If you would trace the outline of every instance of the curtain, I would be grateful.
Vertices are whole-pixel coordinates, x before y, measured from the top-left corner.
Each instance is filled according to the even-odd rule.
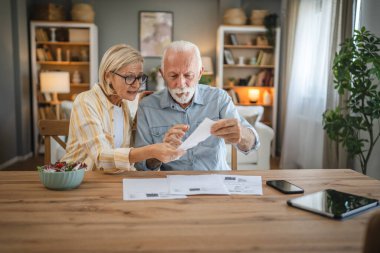
[[[291,65],[293,59],[294,43],[298,12],[300,0],[285,0],[283,1],[285,12],[282,18],[282,25],[285,29],[284,28],[285,32],[281,32],[282,39],[281,46],[281,58],[280,79],[280,83],[278,92],[279,96],[278,116],[277,125],[278,132],[276,136],[276,154],[280,154],[281,150],[282,142],[284,134],[284,126],[286,111],[287,98],[288,90],[289,86],[287,85],[290,79]]]
[[[329,75],[330,71],[331,51],[331,41],[333,30],[333,9],[336,4],[336,0],[319,0],[315,1],[301,0],[298,11],[293,54],[290,69],[290,77],[288,85],[288,92],[287,96],[284,135],[280,167],[285,169],[298,168],[323,168],[323,160],[324,134],[322,126],[322,115],[326,108],[326,98]]]
[[[354,15],[354,0],[337,0],[335,6],[335,13],[333,21],[333,30],[331,42],[331,55],[333,56],[338,51],[340,47],[339,45],[344,42],[344,40],[352,36]],[[323,168],[346,168],[350,167],[348,163],[348,155],[342,145],[329,139],[325,132],[324,137],[324,159]],[[340,97],[334,87],[332,71],[330,71],[327,89],[327,94],[326,109],[333,109],[337,106],[344,106],[345,102],[348,98],[348,93]],[[332,69],[333,63],[333,57],[332,57],[330,63],[329,69]]]

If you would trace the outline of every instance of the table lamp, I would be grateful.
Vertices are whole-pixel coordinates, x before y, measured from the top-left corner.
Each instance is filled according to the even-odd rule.
[[[257,103],[259,99],[260,94],[260,90],[256,89],[250,89],[248,95],[248,97],[251,103]]]
[[[213,75],[213,64],[211,58],[212,57],[201,57],[203,66],[204,68],[204,73],[202,74],[207,75]]]
[[[40,75],[40,82],[41,92],[45,93],[49,92],[53,93],[53,100],[49,102],[54,105],[56,105],[56,109],[57,119],[59,119],[59,106],[58,93],[69,93],[70,91],[70,77],[69,72],[63,72],[54,71],[50,72],[41,72]]]

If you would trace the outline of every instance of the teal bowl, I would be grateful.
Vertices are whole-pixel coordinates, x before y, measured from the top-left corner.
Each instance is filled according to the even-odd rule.
[[[80,185],[83,180],[85,171],[84,169],[80,169],[75,171],[59,172],[46,172],[40,171],[39,174],[40,179],[42,183],[46,188],[54,190],[67,190],[76,188]]]

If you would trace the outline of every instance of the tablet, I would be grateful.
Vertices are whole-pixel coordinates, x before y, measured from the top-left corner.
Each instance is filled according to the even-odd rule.
[[[327,189],[322,191],[310,194],[288,200],[287,203],[288,205],[325,216],[336,219],[342,219],[348,216],[359,213],[370,208],[377,206],[380,202],[376,199],[372,199],[365,197],[342,192],[331,189]]]

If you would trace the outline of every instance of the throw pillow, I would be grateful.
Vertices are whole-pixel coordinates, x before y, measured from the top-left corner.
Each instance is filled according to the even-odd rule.
[[[256,124],[259,115],[257,114],[252,114],[254,115],[244,116],[244,117],[248,122],[249,123],[254,127],[255,127],[255,122]]]

